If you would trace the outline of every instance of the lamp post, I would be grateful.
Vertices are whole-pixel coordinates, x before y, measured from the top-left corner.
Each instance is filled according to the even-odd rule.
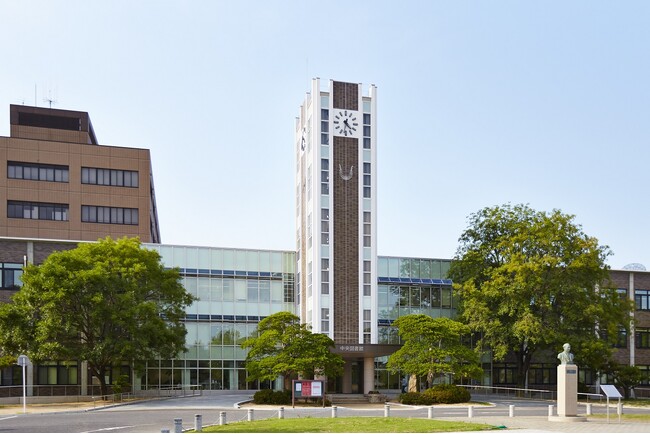
[[[30,363],[29,358],[25,355],[20,355],[17,362],[19,366],[22,366],[22,372],[23,394],[23,413],[26,413],[26,366]]]

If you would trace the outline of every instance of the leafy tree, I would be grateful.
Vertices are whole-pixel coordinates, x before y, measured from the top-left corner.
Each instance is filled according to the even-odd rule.
[[[612,362],[606,372],[613,377],[614,385],[623,389],[625,399],[629,399],[631,395],[631,391],[642,382],[646,377],[639,367],[619,364]]]
[[[92,375],[98,379],[103,394],[107,394],[106,372],[124,362],[140,362],[158,357],[171,358],[184,349],[186,330],[181,320],[185,315],[185,307],[194,301],[181,284],[178,270],[164,269],[157,252],[142,248],[139,239],[122,238],[116,241],[108,237],[95,243],[85,243],[72,250],[52,253],[41,265],[28,265],[22,277],[23,287],[13,296],[13,302],[0,306],[0,344],[7,354],[24,353],[37,363],[48,360],[74,360],[87,361]]]
[[[594,342],[600,339],[608,339],[607,349],[615,340],[620,330],[629,328],[631,303],[608,286],[608,268],[604,262],[611,252],[608,247],[599,245],[598,240],[583,233],[581,227],[574,222],[574,217],[555,210],[550,213],[536,211],[525,205],[513,205],[508,205],[485,208],[470,216],[469,225],[459,239],[460,245],[451,266],[449,275],[459,296],[461,316],[474,331],[480,331],[482,338],[478,345],[487,345],[492,351],[495,359],[502,360],[511,351],[516,357],[520,386],[527,386],[527,374],[533,355],[540,350],[549,349],[554,355],[564,342],[570,342],[576,355],[576,361],[580,362],[582,348],[595,366],[602,366],[603,360],[596,357]]]
[[[316,375],[323,375],[330,378],[341,375],[344,362],[341,356],[330,352],[330,348],[334,346],[334,341],[324,334],[316,334],[311,332],[306,324],[301,324],[298,316],[288,312],[278,312],[262,320],[258,325],[256,336],[250,337],[242,343],[240,347],[249,349],[246,361],[246,367],[248,371],[250,380],[274,380],[280,375],[284,376],[284,388],[290,390],[290,380],[300,375],[307,378],[312,378]]]
[[[446,374],[452,374],[457,378],[475,378],[481,375],[478,353],[462,342],[462,337],[470,334],[470,328],[466,325],[448,318],[432,318],[423,314],[414,314],[401,317],[392,323],[397,329],[404,346],[388,357],[387,368],[393,372],[401,371],[419,376],[426,376],[430,388],[435,378]]]

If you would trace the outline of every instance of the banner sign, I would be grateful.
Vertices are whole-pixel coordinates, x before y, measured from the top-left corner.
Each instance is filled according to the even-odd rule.
[[[323,381],[315,380],[294,380],[294,397],[296,398],[323,397]]]

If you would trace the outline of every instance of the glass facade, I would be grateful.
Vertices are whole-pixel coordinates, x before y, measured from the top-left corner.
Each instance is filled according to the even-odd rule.
[[[187,351],[174,360],[150,361],[140,380],[142,389],[165,388],[181,385],[197,385],[206,390],[235,390],[258,389],[261,385],[256,382],[247,383],[244,365],[246,353],[239,345],[254,332],[260,320],[274,313],[282,311],[296,312],[294,280],[295,268],[295,252],[174,246],[149,244],[145,246],[159,252],[166,267],[179,268],[185,288],[198,299],[187,310],[185,325],[187,330],[186,343]]]
[[[263,387],[271,387],[269,383],[246,382],[245,360],[247,352],[239,346],[247,337],[254,333],[260,320],[276,312],[287,311],[297,314],[295,272],[296,252],[178,246],[147,244],[146,247],[159,252],[166,267],[177,267],[181,273],[183,286],[198,299],[187,309],[185,321],[187,332],[186,343],[187,351],[174,360],[150,360],[139,381],[142,389],[168,388],[183,385],[201,386],[205,390],[253,390]],[[451,292],[451,281],[445,279],[449,264],[449,260],[379,257],[379,317],[380,343],[399,343],[396,330],[390,325],[397,317],[413,313],[422,313],[434,316],[453,316],[455,305]],[[391,374],[385,369],[386,357],[375,360],[376,376],[386,388],[399,388],[399,375]],[[325,329],[329,329],[329,312],[321,314]],[[369,310],[364,315],[365,323],[371,317]]]

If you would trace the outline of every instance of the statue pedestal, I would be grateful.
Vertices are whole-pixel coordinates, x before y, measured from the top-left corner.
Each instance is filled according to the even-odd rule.
[[[561,364],[557,366],[557,416],[549,416],[549,421],[586,421],[586,417],[581,417],[577,416],[578,369],[575,364]]]

